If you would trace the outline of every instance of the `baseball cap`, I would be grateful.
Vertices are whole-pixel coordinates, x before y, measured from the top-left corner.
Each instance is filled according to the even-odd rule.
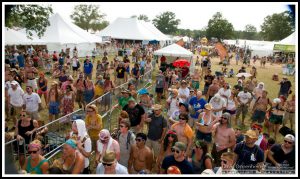
[[[179,107],[183,105],[186,109],[188,112],[188,105],[189,104],[185,103],[180,102],[179,105]]]
[[[295,137],[293,135],[289,134],[288,134],[283,138],[286,140],[290,142],[295,142]]]
[[[181,142],[176,142],[174,146],[172,147],[175,148],[181,151],[185,151],[186,149],[186,144],[185,144]]]

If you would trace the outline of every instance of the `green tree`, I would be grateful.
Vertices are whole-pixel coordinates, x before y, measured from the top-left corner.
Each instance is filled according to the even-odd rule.
[[[177,28],[180,23],[180,19],[176,19],[176,17],[175,13],[167,11],[159,15],[158,14],[154,20],[153,18],[153,23],[162,33],[169,34],[175,34],[178,28]]]
[[[142,14],[138,16],[138,20],[144,20],[145,22],[149,22],[150,21],[147,15]]]
[[[109,22],[107,21],[101,21],[103,22],[99,22],[93,23],[91,25],[91,29],[94,31],[102,30],[103,29],[109,25]]]
[[[245,29],[243,33],[244,33],[244,38],[250,40],[254,40],[257,33],[257,31],[256,27],[250,24],[247,24],[245,27]]]
[[[5,5],[5,26],[11,28],[13,27],[24,28],[26,29],[27,36],[30,38],[33,35],[31,31],[35,31],[36,33],[39,37],[43,36],[43,35],[46,30],[47,26],[50,26],[49,17],[53,12],[52,8],[51,6],[29,5]]]
[[[234,29],[232,24],[222,17],[222,13],[218,12],[214,15],[213,14],[213,18],[209,20],[206,32],[207,32],[207,36],[209,39],[213,37],[218,39],[220,41],[223,39],[229,39],[233,37],[233,35]]]
[[[94,5],[77,5],[76,7],[75,5],[74,11],[70,16],[73,21],[74,19],[74,22],[75,24],[83,29],[88,31],[90,29],[100,26],[106,15],[101,13],[99,7],[100,9],[100,6]],[[97,29],[95,30],[99,30],[101,29]]]
[[[276,13],[270,16],[265,17],[264,20],[263,24],[261,26],[261,33],[264,39],[265,40],[272,41],[277,40],[281,40],[288,36],[295,30],[294,21],[292,18],[291,14],[287,11],[280,13]]]

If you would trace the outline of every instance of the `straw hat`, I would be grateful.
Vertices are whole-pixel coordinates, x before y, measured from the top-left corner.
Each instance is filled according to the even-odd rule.
[[[254,139],[258,138],[257,133],[253,130],[248,130],[245,134],[245,136],[247,136],[253,139]]]
[[[97,111],[97,108],[95,104],[90,104],[92,105],[87,106],[87,108],[91,108],[95,111]]]
[[[53,85],[57,85],[59,84],[55,81],[54,81],[50,84]]]
[[[153,110],[161,110],[162,106],[163,105],[156,104],[153,106]]]
[[[210,103],[206,103],[208,104],[205,104],[204,108],[205,106],[205,110],[206,109],[210,111],[211,109],[212,111],[212,105]]]
[[[116,155],[115,152],[111,151],[107,151],[109,152],[106,152],[101,161],[103,162],[101,163],[112,164],[114,163],[116,159]]]

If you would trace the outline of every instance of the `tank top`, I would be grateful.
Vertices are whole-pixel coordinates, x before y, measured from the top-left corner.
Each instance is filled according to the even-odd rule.
[[[41,87],[45,85],[45,80],[42,80],[42,83],[40,78],[39,80],[39,84],[38,82],[39,86],[40,87]],[[47,86],[44,87],[40,89],[43,91],[47,91]]]
[[[71,166],[67,168],[65,167],[64,166],[64,162],[65,162],[63,159],[62,164],[62,169],[61,169],[63,174],[72,174],[72,172],[75,166],[76,155],[78,151],[75,151],[75,154],[74,159]]]
[[[205,126],[208,126],[211,122],[211,115],[210,115],[208,123],[205,124],[204,121],[203,117],[204,117],[206,113],[204,111],[202,117],[199,122],[199,123]]]
[[[49,162],[48,161],[47,159],[44,159],[38,163],[38,165],[32,168],[31,163],[31,156],[29,156],[28,161],[26,168],[27,173],[34,174],[43,174],[41,168],[40,169],[41,165],[45,162]]]
[[[29,135],[29,136],[25,134],[26,132],[31,131],[34,129],[33,121],[31,118],[30,123],[30,125],[26,127],[22,127],[21,124],[22,120],[19,120],[18,123],[18,129],[19,135],[23,137],[25,139],[25,143],[28,144],[30,143],[31,135]],[[35,133],[33,133],[32,138],[33,140],[35,137]]]

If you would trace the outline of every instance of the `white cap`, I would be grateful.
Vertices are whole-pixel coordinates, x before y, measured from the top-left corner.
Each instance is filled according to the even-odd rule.
[[[289,141],[290,142],[295,142],[295,137],[293,135],[289,134],[288,134],[283,138]]]
[[[12,80],[11,85],[17,85],[20,84],[16,81],[13,81]]]

